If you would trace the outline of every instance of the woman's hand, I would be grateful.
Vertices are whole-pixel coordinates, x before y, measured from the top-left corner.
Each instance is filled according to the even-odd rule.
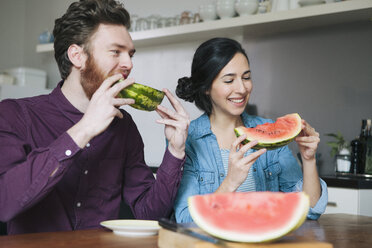
[[[297,142],[302,158],[302,160],[315,160],[315,156],[318,145],[320,141],[319,134],[319,133],[315,131],[315,129],[308,124],[305,120],[302,120],[302,130],[300,134],[295,138],[296,143]]]
[[[243,156],[246,152],[257,144],[257,141],[252,141],[242,146],[241,147],[241,143],[246,137],[245,133],[240,136],[232,143],[229,156],[228,172],[226,177],[217,191],[220,192],[234,192],[246,179],[248,175],[250,169],[253,163],[257,160],[259,156],[266,152],[266,149],[261,149],[252,153],[245,157]],[[240,149],[238,150],[239,145]]]
[[[315,129],[310,126],[305,120],[302,120],[302,130],[300,134],[294,139],[298,144],[299,149],[301,154],[303,167],[303,191],[309,195],[310,199],[310,206],[313,207],[315,206],[319,199],[321,194],[321,188],[318,174],[316,166],[316,161],[315,157],[317,148],[320,141],[319,134]]]
[[[188,114],[179,101],[166,89],[162,90],[164,91],[175,111],[169,109],[161,105],[157,106],[156,112],[163,118],[156,121],[159,123],[165,124],[165,128],[164,130],[166,138],[169,142],[168,148],[172,155],[178,158],[183,159],[185,156],[185,144],[188,133],[188,128],[190,123],[190,119]]]

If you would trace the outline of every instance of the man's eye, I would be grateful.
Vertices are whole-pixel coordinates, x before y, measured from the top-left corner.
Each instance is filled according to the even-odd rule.
[[[113,54],[117,55],[121,52],[118,50],[111,50],[111,51]]]
[[[226,80],[223,82],[229,84],[233,82],[233,80]]]
[[[244,77],[243,80],[248,80],[246,81],[251,80],[251,77],[250,76],[248,77]]]

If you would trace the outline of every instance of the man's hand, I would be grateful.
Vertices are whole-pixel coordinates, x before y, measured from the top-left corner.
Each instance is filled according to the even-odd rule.
[[[110,124],[115,117],[123,118],[123,116],[119,109],[120,106],[131,104],[135,102],[133,99],[116,98],[119,92],[124,88],[134,83],[134,79],[129,79],[113,84],[123,77],[120,73],[115,75],[111,76],[105,80],[93,95],[85,112],[81,120],[75,125],[67,131],[67,132],[79,147],[83,148],[91,139],[104,131]]]
[[[185,144],[188,132],[188,128],[190,123],[190,119],[188,114],[178,100],[166,89],[162,90],[164,91],[175,111],[169,109],[161,105],[157,106],[156,112],[163,118],[157,121],[158,123],[165,124],[165,130],[164,128],[165,135],[169,143],[168,148],[172,155],[178,158],[183,159],[185,156]]]

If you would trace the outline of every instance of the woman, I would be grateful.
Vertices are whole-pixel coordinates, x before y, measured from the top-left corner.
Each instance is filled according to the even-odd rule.
[[[327,200],[327,186],[319,177],[317,172],[315,155],[319,140],[319,135],[306,121],[302,120],[302,132],[296,139],[303,163],[302,169],[287,146],[269,151],[262,149],[257,151],[250,149],[258,143],[254,141],[240,147],[240,143],[245,139],[245,134],[236,139],[234,128],[240,126],[253,127],[257,125],[273,121],[255,116],[248,115],[245,111],[252,89],[251,73],[248,58],[244,50],[238,42],[227,38],[214,38],[203,43],[196,51],[193,59],[191,77],[186,77],[179,79],[176,91],[177,96],[187,101],[194,102],[198,108],[206,112],[191,123],[186,144],[186,151],[187,157],[181,182],[175,204],[175,216],[177,222],[193,222],[188,210],[187,200],[189,196],[217,192],[252,191],[280,191],[284,192],[303,191],[309,195],[311,207],[307,218],[316,219],[325,211]]]

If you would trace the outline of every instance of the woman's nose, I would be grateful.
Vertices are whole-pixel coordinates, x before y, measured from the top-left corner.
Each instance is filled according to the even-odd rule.
[[[247,90],[245,83],[240,79],[238,80],[236,80],[235,89],[238,93],[245,93]]]

